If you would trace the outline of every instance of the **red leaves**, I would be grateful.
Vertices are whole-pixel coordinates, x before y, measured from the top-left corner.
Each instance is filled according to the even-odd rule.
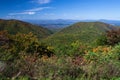
[[[107,39],[107,43],[110,45],[114,45],[120,42],[120,28],[119,30],[115,30],[107,31],[106,35]]]

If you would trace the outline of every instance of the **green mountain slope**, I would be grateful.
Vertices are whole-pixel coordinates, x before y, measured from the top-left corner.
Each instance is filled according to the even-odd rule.
[[[2,30],[6,30],[11,34],[15,34],[19,32],[22,33],[27,33],[31,32],[35,34],[36,35],[38,36],[36,37],[43,38],[44,38],[50,35],[51,33],[52,32],[47,29],[40,26],[33,25],[29,23],[17,20],[6,20],[0,19],[0,32]]]
[[[47,38],[47,42],[50,42],[51,45],[61,44],[65,45],[75,41],[80,41],[84,43],[85,44],[87,44],[95,42],[95,41],[99,36],[103,34],[107,31],[113,29],[117,28],[113,26],[105,23],[99,22],[80,22],[75,24],[74,24],[66,28],[65,28],[59,32]]]

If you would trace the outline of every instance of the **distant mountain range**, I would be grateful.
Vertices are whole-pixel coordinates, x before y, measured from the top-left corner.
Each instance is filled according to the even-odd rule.
[[[118,20],[106,20],[102,19],[98,21],[103,22],[110,24],[117,26],[120,26],[120,21]]]
[[[37,25],[41,25],[50,30],[53,32],[57,32],[66,27],[77,22],[80,22],[77,20],[68,20],[58,19],[56,20],[24,20],[24,21]]]
[[[10,34],[23,33],[27,33],[31,32],[35,34],[36,36],[40,38],[44,38],[48,36],[52,33],[51,31],[45,28],[44,28],[41,26],[34,25],[27,22],[25,22],[18,20],[6,20],[0,19],[0,31],[5,30],[7,30]]]
[[[58,19],[56,20],[24,20],[24,21],[32,23],[32,24],[41,25],[50,30],[54,32],[57,32],[64,28],[69,26],[75,23],[80,22],[94,22],[99,21],[97,22],[102,22],[113,25],[118,26],[120,26],[120,21],[118,20],[107,20],[103,19],[99,20],[68,20],[70,19],[66,20],[62,19]]]
[[[80,21],[78,20],[67,20],[61,19],[58,19],[54,20],[22,20],[25,21],[35,24],[70,24]]]
[[[99,21],[97,22],[102,22],[113,25],[118,26],[120,26],[120,20],[111,20],[102,19],[98,20],[81,20],[78,22],[94,22]]]
[[[65,19],[67,20],[63,19],[58,19],[54,20],[22,20],[28,22],[29,22],[33,24],[39,24],[37,25],[44,24],[67,24],[67,25],[76,23],[77,22],[94,22],[99,21],[97,22],[102,22],[115,25],[120,26],[120,20],[108,20],[104,19],[96,20],[75,20]]]

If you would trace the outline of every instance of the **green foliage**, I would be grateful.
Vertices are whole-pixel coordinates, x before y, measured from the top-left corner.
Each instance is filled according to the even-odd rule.
[[[66,55],[66,56],[78,56],[79,55],[79,56],[83,56],[84,55],[84,51],[87,50],[89,47],[86,45],[81,43],[80,41],[75,41],[69,44],[62,45],[58,43],[58,44],[56,44],[56,46],[54,47],[55,53],[57,56],[65,56]],[[58,45],[59,44],[59,45]]]
[[[112,58],[115,60],[120,60],[120,44],[118,44],[110,51],[111,55],[111,59]]]
[[[73,56],[83,56],[85,52],[86,49],[87,51],[88,47],[87,46],[78,41],[76,41],[72,43],[69,45],[68,52],[67,50],[68,55]]]
[[[107,39],[106,35],[102,35],[97,39],[96,44],[98,45],[102,45],[100,46],[105,45],[107,44]]]

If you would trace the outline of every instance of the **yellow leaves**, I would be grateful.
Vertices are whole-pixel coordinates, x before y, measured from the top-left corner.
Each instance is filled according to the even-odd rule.
[[[86,54],[88,54],[88,51],[86,50],[83,52]]]
[[[48,51],[49,50],[53,50],[55,48],[51,46],[47,46]]]
[[[104,53],[105,52],[107,52],[111,49],[108,47],[107,47],[103,48]]]
[[[97,48],[93,48],[93,52],[97,53],[96,52],[99,50]]]
[[[108,54],[111,49],[111,47],[103,46],[99,46],[95,48],[94,47],[92,51],[95,53],[100,53],[103,54],[101,53]]]

